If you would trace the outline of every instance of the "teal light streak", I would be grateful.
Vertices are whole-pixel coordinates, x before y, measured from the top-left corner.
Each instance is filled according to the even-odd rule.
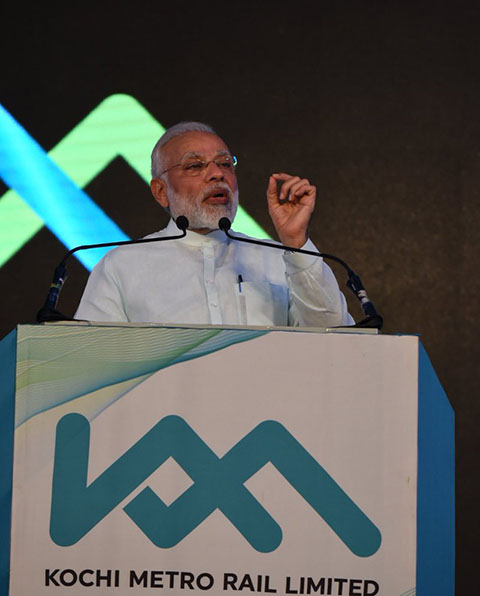
[[[97,243],[99,238],[108,238],[112,241],[121,241],[129,238],[122,231],[53,161],[40,146],[2,106],[0,106],[0,134],[2,141],[0,147],[0,173],[6,184],[16,191],[68,249],[81,244]],[[77,257],[90,270],[107,250],[99,249],[94,251],[85,251]]]

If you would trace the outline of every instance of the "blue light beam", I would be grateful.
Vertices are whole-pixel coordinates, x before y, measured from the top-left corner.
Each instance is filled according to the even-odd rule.
[[[0,176],[6,184],[15,190],[45,223],[45,224],[69,250],[79,245],[103,242],[116,242],[130,239],[83,190],[78,187],[52,160],[40,146],[14,118],[0,104]],[[98,261],[109,249],[105,248],[79,252],[76,256],[87,269],[91,270]]]

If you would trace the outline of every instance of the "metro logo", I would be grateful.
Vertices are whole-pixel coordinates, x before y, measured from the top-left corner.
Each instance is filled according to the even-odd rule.
[[[381,535],[378,529],[324,469],[279,422],[263,421],[235,445],[220,459],[183,419],[177,416],[167,416],[161,420],[87,487],[90,434],[89,420],[79,414],[66,414],[57,425],[52,493],[50,532],[52,540],[60,546],[71,546],[80,540],[171,456],[195,482],[168,507],[149,487],[145,488],[124,507],[124,512],[157,547],[170,548],[176,545],[218,508],[252,546],[260,552],[273,552],[282,542],[282,528],[243,484],[269,461],[324,520],[355,555],[365,557],[373,555],[380,547]]]

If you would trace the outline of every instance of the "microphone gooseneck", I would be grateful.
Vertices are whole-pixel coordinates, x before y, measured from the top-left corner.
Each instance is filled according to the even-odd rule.
[[[335,261],[344,267],[348,276],[347,286],[354,294],[360,302],[362,308],[366,318],[351,327],[364,327],[381,329],[383,325],[383,318],[377,313],[373,304],[370,300],[359,277],[347,264],[347,263],[338,257],[327,253],[304,250],[280,244],[274,244],[269,242],[248,238],[239,237],[230,233],[231,222],[227,217],[223,217],[218,221],[218,226],[230,239],[288,251],[320,257]]]
[[[56,310],[60,292],[67,278],[66,262],[77,251],[97,248],[101,248],[164,241],[185,238],[189,224],[187,217],[181,215],[176,218],[176,225],[183,232],[179,235],[154,238],[146,238],[115,242],[93,244],[89,245],[83,245],[75,247],[66,253],[62,260],[55,270],[53,278],[47,297],[43,306],[38,312],[36,319],[39,323],[52,321],[75,320],[71,317],[69,317]]]

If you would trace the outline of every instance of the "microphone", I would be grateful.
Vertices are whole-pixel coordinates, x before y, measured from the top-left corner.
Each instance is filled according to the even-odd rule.
[[[359,276],[349,267],[345,261],[331,254],[300,249],[250,238],[245,238],[233,235],[229,231],[231,227],[231,222],[227,217],[223,217],[218,221],[218,226],[230,239],[255,244],[272,248],[305,254],[332,260],[338,263],[344,267],[348,275],[347,287],[352,291],[360,302],[361,306],[366,317],[362,320],[351,327],[360,327],[381,329],[383,325],[383,318],[377,313],[373,304],[370,300],[361,281]]]
[[[57,304],[60,292],[67,278],[66,261],[77,251],[96,248],[101,248],[125,245],[129,245],[178,239],[185,237],[189,226],[188,218],[180,214],[175,221],[176,224],[183,234],[157,238],[146,238],[115,242],[103,243],[77,246],[66,253],[62,260],[55,270],[52,282],[47,297],[43,306],[38,312],[36,319],[38,323],[53,321],[76,320],[72,318],[64,315],[56,309]]]

